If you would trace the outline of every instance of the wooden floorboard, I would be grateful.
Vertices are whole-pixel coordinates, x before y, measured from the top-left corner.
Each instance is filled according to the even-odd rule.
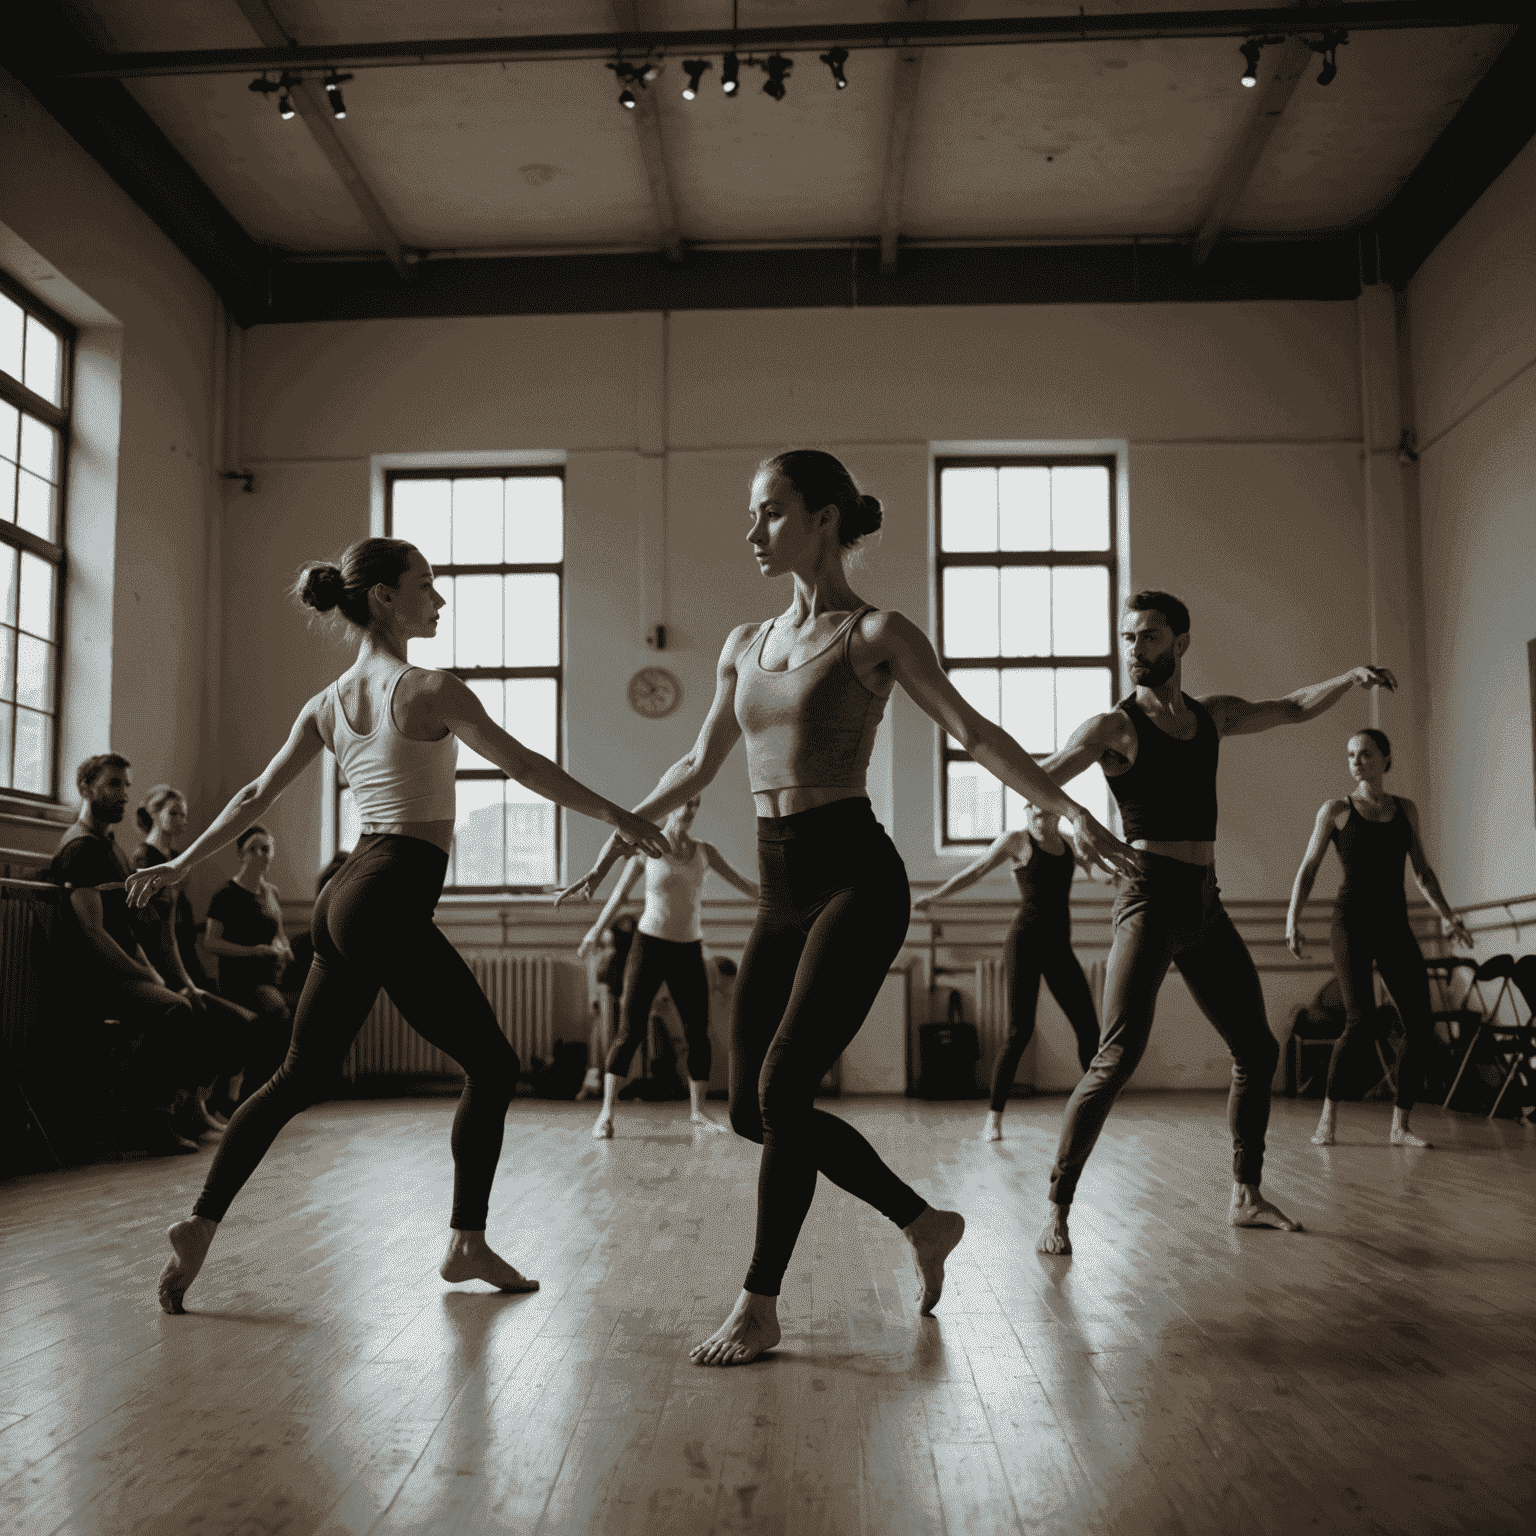
[[[1117,1107],[1079,1189],[1071,1260],[1034,1253],[1063,1099],[1014,1102],[1001,1144],[977,1140],[984,1105],[865,1099],[834,1104],[925,1197],[968,1216],[938,1316],[920,1320],[904,1240],[881,1217],[824,1181],[783,1286],[781,1349],[752,1367],[718,1372],[691,1366],[686,1349],[716,1324],[738,1288],[752,1246],[757,1148],[729,1136],[691,1135],[677,1106],[624,1105],[614,1142],[590,1140],[591,1106],[517,1102],[492,1203],[491,1239],[544,1287],[524,1298],[436,1278],[451,1193],[448,1100],[328,1103],[290,1125],[231,1212],[181,1319],[154,1307],[165,1225],[190,1207],[211,1153],[29,1176],[0,1187],[0,1531],[37,1536],[482,1536],[686,1536],[705,1532],[834,1536],[1138,1536],[1208,1532],[1515,1535],[1536,1523],[1536,1131],[1420,1109],[1414,1125],[1437,1143],[1427,1154],[1387,1147],[1388,1106],[1345,1105],[1336,1148],[1309,1145],[1316,1104],[1275,1101],[1265,1191],[1307,1227],[1297,1236],[1225,1226],[1231,1150],[1218,1094],[1128,1094]]]

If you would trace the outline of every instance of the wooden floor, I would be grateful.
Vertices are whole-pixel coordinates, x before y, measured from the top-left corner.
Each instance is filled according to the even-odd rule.
[[[165,1222],[186,1211],[210,1154],[33,1176],[0,1187],[0,1481],[6,1532],[256,1536],[260,1533],[826,1533],[1531,1532],[1536,1507],[1536,1132],[1425,1110],[1414,1123],[1438,1144],[1429,1154],[1388,1149],[1386,1105],[1344,1105],[1342,1144],[1325,1152],[1307,1144],[1317,1105],[1275,1101],[1265,1192],[1308,1226],[1300,1236],[1225,1227],[1229,1156],[1220,1096],[1153,1093],[1121,1100],[1079,1191],[1070,1261],[1033,1253],[1062,1098],[1015,1102],[1001,1145],[975,1140],[985,1105],[847,1099],[838,1107],[927,1198],[963,1210],[970,1224],[936,1318],[919,1320],[904,1242],[884,1221],[824,1181],[783,1291],[784,1344],[746,1369],[702,1370],[685,1356],[735,1295],[750,1251],[757,1149],[732,1137],[692,1137],[676,1106],[624,1106],[615,1142],[590,1141],[591,1106],[516,1103],[493,1201],[491,1238],[544,1286],[523,1299],[442,1284],[434,1273],[448,1218],[450,1101],[402,1100],[325,1104],[290,1126],[227,1219],[185,1317],[165,1318],[153,1304]]]

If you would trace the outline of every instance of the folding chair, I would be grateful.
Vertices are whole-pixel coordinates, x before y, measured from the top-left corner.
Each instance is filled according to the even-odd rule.
[[[1432,1021],[1446,1023],[1451,1041],[1468,1040],[1442,1106],[1448,1109],[1480,1041],[1496,1019],[1509,989],[1515,970],[1515,962],[1511,954],[1493,956],[1478,967],[1466,959],[1438,958],[1425,961],[1432,980],[1440,983],[1443,995],[1454,988],[1454,972],[1464,967],[1473,973],[1463,990],[1458,1007],[1438,1009],[1432,1013]],[[1488,1006],[1481,984],[1495,981],[1501,983],[1492,1004]],[[1475,1010],[1467,1007],[1475,995],[1479,1007]]]
[[[1515,990],[1524,1001],[1526,1009],[1526,1019],[1511,1026],[1489,1023],[1489,1031],[1502,1051],[1511,1051],[1510,1066],[1487,1117],[1494,1118],[1507,1091],[1523,1067],[1536,1065],[1532,1060],[1532,1053],[1536,1048],[1536,955],[1527,955],[1516,962],[1510,979]],[[1527,1083],[1531,1080],[1527,1072]]]

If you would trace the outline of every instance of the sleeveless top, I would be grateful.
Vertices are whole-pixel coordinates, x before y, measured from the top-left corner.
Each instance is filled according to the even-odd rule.
[[[708,868],[702,847],[694,839],[694,856],[688,861],[669,856],[647,859],[645,866],[645,908],[637,926],[642,934],[669,942],[688,943],[702,941],[699,898]]]
[[[339,693],[339,680],[331,685],[334,751],[363,823],[394,823],[456,819],[455,773],[459,742],[451,731],[438,741],[420,741],[403,736],[393,722],[393,699],[400,680],[412,668],[408,666],[396,673],[385,689],[372,731],[365,735],[353,731],[346,720]]]
[[[1412,846],[1412,831],[1400,801],[1394,796],[1394,815],[1385,822],[1372,821],[1360,815],[1352,800],[1346,825],[1335,831],[1334,837],[1345,878],[1336,898],[1337,913],[1407,913],[1403,866]]]
[[[1012,873],[1020,893],[1021,905],[1015,921],[1021,923],[1070,925],[1069,893],[1075,870],[1075,859],[1070,845],[1058,855],[1049,854],[1036,843],[1028,864],[1013,866]]]
[[[1216,777],[1220,738],[1209,710],[1186,694],[1183,699],[1197,719],[1197,733],[1191,740],[1181,741],[1156,728],[1132,695],[1115,706],[1127,714],[1137,732],[1137,759],[1123,775],[1105,777],[1120,809],[1125,841],[1213,841],[1217,824]]]
[[[745,736],[750,788],[755,792],[801,787],[864,788],[866,772],[887,700],[871,691],[857,678],[848,655],[853,629],[872,605],[865,605],[849,617],[824,648],[802,664],[780,671],[764,670],[760,661],[773,620],[764,624],[740,661],[734,699],[735,714]]]

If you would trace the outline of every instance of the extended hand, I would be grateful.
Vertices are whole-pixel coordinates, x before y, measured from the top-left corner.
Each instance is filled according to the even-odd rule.
[[[180,993],[189,1001],[195,1013],[200,1015],[205,1012],[208,994],[194,984],[189,984],[180,989]]]
[[[1135,850],[1117,838],[1083,808],[1080,814],[1070,822],[1071,838],[1076,853],[1086,864],[1104,869],[1112,875],[1124,875],[1133,879],[1141,873],[1139,861]]]
[[[1286,945],[1292,955],[1299,960],[1305,960],[1305,940],[1299,929],[1293,926],[1288,926],[1286,934]]]
[[[626,811],[621,811],[616,819],[614,836],[651,857],[658,857],[671,852],[670,845],[664,833],[652,822]]]
[[[1453,945],[1468,949],[1475,949],[1475,940],[1460,918],[1454,918],[1450,920],[1442,920],[1442,932],[1453,941]]]
[[[1396,691],[1398,685],[1394,674],[1387,668],[1366,665],[1352,669],[1350,676],[1351,680],[1366,688],[1384,687],[1390,691]]]
[[[600,886],[605,871],[600,864],[575,883],[556,892],[554,899],[554,906],[556,910],[567,900],[587,901],[593,897]]]
[[[599,935],[593,931],[589,931],[578,945],[577,952],[578,957],[584,959],[590,956],[597,947]],[[557,907],[560,900],[567,892],[563,892],[556,899]]]
[[[923,896],[912,901],[911,910],[914,915],[927,915],[927,909],[933,898],[929,896]]]
[[[177,876],[166,864],[129,873],[124,883],[127,905],[133,908],[142,908],[166,887],[175,883]]]

